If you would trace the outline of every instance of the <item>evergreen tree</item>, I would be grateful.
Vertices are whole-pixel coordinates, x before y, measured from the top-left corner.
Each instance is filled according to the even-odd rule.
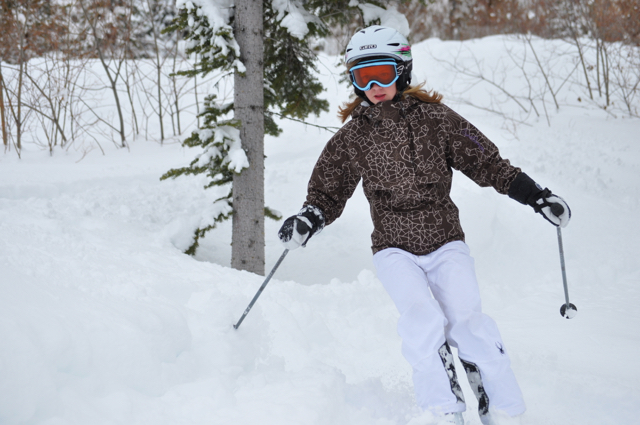
[[[354,15],[360,15],[364,25],[375,22],[363,22],[363,5],[383,11],[383,6],[375,1],[335,0],[330,1],[312,0],[263,0],[264,50],[264,132],[276,137],[281,131],[274,119],[274,115],[302,119],[328,110],[328,102],[319,96],[324,89],[316,77],[316,57],[312,47],[314,40],[327,36],[331,24],[352,22]],[[233,175],[250,166],[239,139],[240,123],[230,117],[234,104],[220,104],[214,95],[206,97],[205,109],[201,114],[204,123],[183,142],[185,146],[202,148],[202,152],[186,167],[169,170],[161,179],[174,178],[181,175],[207,173],[209,181],[206,187],[223,186],[227,188],[226,195],[215,201],[218,214],[209,225],[195,230],[193,243],[185,252],[194,255],[201,237],[218,223],[229,218],[233,211]],[[206,75],[214,71],[229,74],[234,72],[245,73],[244,66],[240,60],[240,51],[234,35],[233,1],[229,0],[177,0],[178,16],[166,31],[184,31],[187,43],[186,54],[195,54],[198,59],[193,70],[181,72],[182,76]],[[265,207],[264,214],[269,217],[279,219],[270,209]],[[255,248],[264,250],[264,238],[262,234],[262,247]]]

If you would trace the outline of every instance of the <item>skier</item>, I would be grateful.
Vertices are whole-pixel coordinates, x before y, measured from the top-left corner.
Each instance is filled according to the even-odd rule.
[[[508,353],[494,321],[482,312],[473,259],[465,242],[457,208],[451,200],[452,168],[460,171],[481,186],[492,186],[495,190],[531,207],[556,226],[566,227],[572,214],[563,199],[536,184],[530,177],[501,157],[496,146],[469,122],[441,102],[442,95],[410,84],[412,67],[411,48],[406,38],[392,28],[372,26],[354,33],[347,47],[344,59],[357,97],[338,111],[343,122],[352,117],[328,142],[315,165],[308,186],[307,198],[298,214],[286,219],[278,234],[281,241],[290,250],[306,244],[310,238],[339,217],[360,180],[369,203],[373,222],[372,247],[377,275],[399,311],[398,332],[402,339],[402,353],[413,369],[414,389],[418,406],[432,414],[439,424],[463,424],[464,398],[458,380],[450,346],[455,347],[478,402],[481,421],[486,425],[510,424],[526,411],[523,396],[511,368]]]

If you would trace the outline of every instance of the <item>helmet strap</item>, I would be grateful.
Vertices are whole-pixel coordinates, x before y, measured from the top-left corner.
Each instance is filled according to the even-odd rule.
[[[411,61],[403,65],[403,68],[396,83],[396,87],[399,93],[403,92],[409,85],[411,81],[412,65],[412,61]]]

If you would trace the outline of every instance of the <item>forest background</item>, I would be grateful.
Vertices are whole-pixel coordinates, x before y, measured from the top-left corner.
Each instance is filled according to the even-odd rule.
[[[520,117],[508,116],[498,98],[473,106],[503,115],[515,127],[529,119],[549,118],[549,108],[561,109],[557,95],[566,83],[582,86],[580,98],[612,113],[638,117],[640,77],[640,9],[638,0],[589,0],[550,2],[543,0],[413,0],[401,0],[385,3],[374,0],[291,1],[263,0],[253,21],[240,23],[242,7],[260,2],[235,3],[225,0],[0,0],[0,128],[5,154],[14,151],[20,158],[26,143],[53,153],[56,149],[79,152],[82,158],[95,149],[106,155],[103,144],[112,142],[118,148],[127,148],[138,138],[164,143],[168,138],[201,149],[189,166],[168,170],[161,179],[204,173],[210,178],[205,188],[226,187],[193,233],[186,253],[195,254],[201,238],[220,223],[233,217],[232,267],[264,275],[264,216],[279,220],[281,215],[264,204],[263,147],[264,134],[278,136],[281,132],[273,117],[300,120],[327,110],[328,101],[320,96],[324,88],[315,78],[319,52],[339,57],[352,33],[364,26],[381,23],[396,28],[414,43],[429,38],[462,40],[496,34],[513,34],[525,44],[525,58],[507,50],[505,54],[522,72],[529,89],[508,92],[504,83],[513,76],[496,62],[490,76],[480,71],[484,58],[475,56],[475,65],[456,61],[443,65],[472,86],[483,83],[501,89],[503,97],[521,107]],[[259,30],[264,54],[258,70],[244,73],[254,56],[240,57],[238,25]],[[542,54],[534,48],[533,38],[562,39],[568,47]],[[254,105],[235,105],[241,92],[248,103],[265,96]],[[568,58],[574,69],[559,69],[558,64]],[[238,115],[238,111],[260,110],[252,117]],[[250,87],[244,79],[251,74],[255,85]],[[535,72],[524,65],[535,59]],[[248,130],[257,132],[251,137],[239,135]],[[469,102],[461,91],[457,101]],[[554,88],[551,80],[563,81]]]
[[[198,117],[203,99],[212,84],[218,83],[221,76],[213,74],[205,81],[175,74],[192,69],[196,58],[185,56],[182,31],[163,32],[178,14],[175,0],[0,0],[0,131],[4,152],[20,155],[25,143],[32,143],[50,151],[74,149],[85,155],[96,148],[105,154],[102,144],[106,139],[123,148],[139,137],[152,138],[162,143],[168,138],[176,138],[200,123]],[[537,0],[400,0],[378,4],[383,7],[396,9],[406,17],[409,27],[409,39],[413,43],[432,37],[448,40],[462,40],[496,34],[517,34],[570,40],[575,46],[579,62],[577,68],[586,78],[585,95],[594,101],[597,92],[601,108],[611,107],[613,91],[620,93],[629,115],[638,116],[638,111],[632,105],[638,90],[640,69],[637,49],[626,48],[640,46],[640,2],[636,0],[569,0],[559,1]],[[344,24],[331,26],[331,35],[314,43],[315,50],[334,55],[340,53],[355,30],[365,24],[364,11],[344,2],[349,14]],[[116,112],[107,113],[93,99],[105,99],[104,92],[111,93]],[[595,64],[583,58],[587,49],[595,49]]]

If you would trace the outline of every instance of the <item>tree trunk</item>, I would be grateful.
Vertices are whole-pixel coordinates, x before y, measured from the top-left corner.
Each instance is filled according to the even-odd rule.
[[[246,68],[245,76],[235,72],[234,87],[234,102],[235,118],[241,122],[240,137],[251,166],[233,177],[233,206],[234,210],[232,232],[232,267],[238,269],[264,275],[265,261],[264,220],[264,114],[263,87],[264,83],[263,68],[263,0],[238,0],[236,4],[234,33],[241,52],[241,60]]]
[[[6,126],[5,116],[6,118],[5,111],[4,98],[3,94],[4,88],[4,84],[1,66],[2,65],[0,61],[0,121],[1,125],[0,125],[2,133],[2,138],[5,151],[7,151],[9,146],[8,143],[7,124]]]
[[[160,49],[158,39],[158,29],[157,27],[158,23],[154,21],[154,17],[153,14],[154,8],[150,1],[146,1],[149,9],[149,23],[151,26],[154,44],[153,45],[155,56],[156,78],[157,78],[156,82],[158,109],[158,114],[161,144],[162,146],[165,138],[164,130],[163,115],[162,83],[162,73],[163,61],[160,55]]]
[[[23,100],[22,98],[23,84],[24,80],[23,78],[25,70],[25,66],[24,43],[21,45],[21,49],[19,65],[19,72],[17,94],[16,98],[17,116],[15,120],[16,122],[16,140],[15,144],[17,152],[21,152],[22,146],[22,126],[23,122],[22,111],[22,104]],[[23,35],[22,39],[24,40],[25,36]]]

